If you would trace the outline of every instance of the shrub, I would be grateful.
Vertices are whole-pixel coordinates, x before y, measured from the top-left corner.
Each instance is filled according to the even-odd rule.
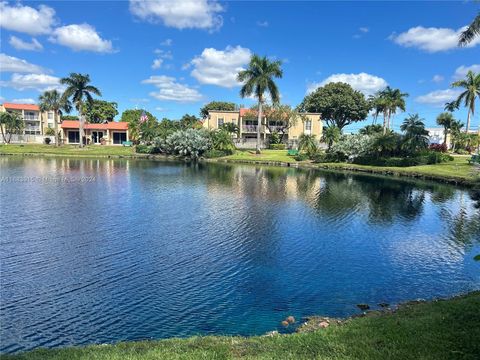
[[[137,153],[146,154],[151,154],[158,153],[159,151],[159,150],[156,146],[147,145],[140,144],[136,146],[135,150]]]
[[[223,130],[215,130],[217,131],[212,131],[210,134],[210,141],[211,139],[213,149],[223,151],[229,151],[231,152],[236,149],[231,136],[227,131]]]
[[[335,163],[344,162],[347,160],[347,156],[343,153],[341,152],[337,152],[329,151],[331,152],[323,153],[319,152],[315,154],[311,157],[314,163]]]
[[[443,144],[432,144],[429,146],[429,150],[435,151],[438,152],[446,153],[448,149],[447,146],[448,145],[441,143]]]
[[[285,144],[270,144],[269,148],[273,150],[285,150],[286,146]]]
[[[354,134],[349,135],[342,135],[338,141],[332,145],[329,152],[336,153],[342,153],[347,158],[353,159],[359,156],[365,155],[372,151],[372,145],[374,142],[374,137],[368,135]]]
[[[193,158],[195,159],[201,156],[206,151],[212,148],[212,143],[209,132],[204,129],[187,129],[185,130],[179,130],[174,132],[165,139],[159,138],[155,138],[155,146],[160,149],[160,151],[170,154],[174,154]]]
[[[47,137],[44,139],[45,144],[49,145],[51,143],[51,139]]]
[[[450,161],[454,158],[446,154],[442,153],[433,151],[428,151],[416,156],[410,157],[378,157],[366,156],[358,157],[353,161],[355,164],[377,166],[396,167],[403,167],[434,164]]]
[[[215,158],[227,156],[232,154],[234,152],[229,150],[227,151],[212,149],[206,151],[205,151],[203,155],[206,158]]]
[[[308,159],[310,157],[305,153],[299,153],[293,157],[297,161],[304,161]]]

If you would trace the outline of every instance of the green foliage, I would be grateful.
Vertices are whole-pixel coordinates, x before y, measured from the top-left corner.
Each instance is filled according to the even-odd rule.
[[[39,96],[39,107],[41,111],[52,111],[54,114],[54,131],[52,128],[53,134],[55,137],[55,142],[56,146],[59,146],[58,123],[57,117],[63,111],[68,113],[72,110],[72,106],[71,102],[56,90],[46,91]]]
[[[328,125],[337,127],[341,130],[348,125],[356,122],[365,120],[370,109],[370,105],[361,92],[354,90],[349,84],[337,82],[339,83],[329,83],[324,86],[317,89],[312,93],[305,97],[299,107],[300,111],[305,112],[322,113],[322,118]]]
[[[406,105],[405,98],[408,97],[408,93],[403,93],[398,89],[394,89],[389,86],[378,92],[374,95],[369,97],[369,103],[374,112],[373,118],[376,120],[380,114],[383,114],[383,133],[386,133],[389,128],[390,130],[392,116],[394,116],[398,110],[402,111],[406,111]]]
[[[179,121],[181,130],[182,129],[189,129],[196,128],[198,129],[202,127],[201,122],[200,124],[200,119],[193,115],[185,114]]]
[[[139,144],[135,146],[135,151],[136,153],[147,154],[154,154],[159,152],[159,149],[156,147],[152,145]]]
[[[55,134],[55,130],[52,128],[47,128],[45,131],[45,135],[50,136],[54,136]]]
[[[217,101],[213,101],[203,106],[200,110],[200,117],[204,119],[207,118],[208,114],[210,110],[229,111],[235,111],[236,107],[235,103],[229,102]]]
[[[330,149],[333,144],[340,139],[341,133],[341,129],[336,126],[331,125],[323,128],[322,136],[322,140],[328,145],[328,149]]]
[[[456,81],[451,84],[452,87],[457,88],[463,88],[464,90],[458,97],[455,102],[455,106],[459,107],[461,103],[468,109],[466,132],[468,133],[470,126],[471,114],[473,117],[475,110],[475,101],[480,98],[480,73],[477,74],[470,70],[466,75],[465,79]]]
[[[79,118],[79,117],[75,115],[61,115],[60,119],[63,121],[64,120],[77,120],[78,122]]]
[[[101,123],[106,120],[109,121],[113,121],[118,114],[118,109],[117,111],[118,104],[115,102],[110,102],[102,100],[93,99],[91,102],[88,102],[83,105],[83,113],[86,117],[87,120],[91,123]]]
[[[317,145],[316,136],[314,135],[309,135],[302,133],[299,137],[298,150],[303,151],[305,151],[309,157],[313,155],[317,152],[318,147]]]
[[[330,151],[325,153],[319,152],[318,152],[311,157],[314,163],[338,163],[347,161],[347,157],[344,153],[340,152]]]
[[[13,134],[22,134],[24,127],[24,122],[20,116],[17,112],[2,112],[0,115],[0,131],[2,135],[3,141],[5,143],[10,143]]]
[[[225,151],[219,150],[212,149],[205,151],[206,152],[202,155],[206,158],[217,158],[227,156],[232,154],[232,152],[230,151]]]
[[[272,145],[276,145],[281,144],[281,138],[278,132],[275,131],[271,133],[269,141],[270,143],[270,148]]]
[[[85,100],[88,104],[89,103],[93,102],[92,94],[99,96],[101,96],[100,90],[94,86],[90,85],[90,78],[88,74],[72,73],[67,77],[60,79],[60,83],[67,86],[63,94],[63,99],[66,100],[71,98],[73,103],[78,111],[81,113],[83,112],[83,105]]]
[[[284,150],[286,149],[286,145],[282,143],[278,144],[270,144],[269,147],[270,149],[275,150]]]
[[[137,109],[130,109],[124,111],[121,116],[121,122],[128,122],[129,132],[130,139],[136,143],[143,141],[149,142],[154,140],[158,136],[157,132],[158,122],[155,116],[154,116],[149,112],[145,110]],[[148,120],[141,123],[140,120],[141,117],[144,112],[148,118]]]
[[[238,125],[232,122],[226,122],[219,128],[230,134],[239,134],[240,129],[239,129]]]
[[[297,161],[304,161],[309,159],[309,156],[305,153],[299,153],[293,157]]]
[[[354,159],[352,163],[363,165],[383,166],[390,167],[406,167],[424,165],[438,164],[444,162],[453,161],[453,157],[447,154],[442,153],[433,151],[429,151],[422,154],[411,157],[379,157],[368,155],[359,157]]]
[[[424,119],[421,119],[418,114],[413,114],[405,119],[401,126],[401,130],[405,133],[402,145],[403,149],[411,154],[413,154],[419,151],[426,149],[428,146],[428,131],[425,130]]]
[[[381,125],[377,124],[372,124],[374,125],[367,125],[359,130],[359,133],[362,135],[379,135],[383,133],[383,129]]]
[[[235,146],[229,133],[224,130],[221,129],[210,132],[210,136],[213,149],[216,150],[220,150],[220,151],[233,153],[234,149],[235,151]]]
[[[391,156],[400,153],[400,149],[402,142],[402,137],[398,134],[391,132],[389,132],[384,135],[383,134],[376,136],[372,144],[372,148],[371,153],[372,156]]]
[[[456,121],[451,112],[444,112],[440,114],[439,114],[436,119],[436,123],[444,128],[444,144],[448,143],[447,142],[447,136],[450,131],[451,130],[454,123]]]

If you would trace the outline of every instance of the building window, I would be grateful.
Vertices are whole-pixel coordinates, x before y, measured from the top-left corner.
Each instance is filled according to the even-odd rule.
[[[68,131],[68,142],[71,143],[80,143],[79,132],[80,131]]]
[[[125,132],[114,132],[113,135],[113,144],[121,144],[125,141],[127,141],[126,134]]]
[[[52,123],[48,123],[48,128],[52,128],[53,126],[53,124]]]
[[[54,113],[52,112],[48,112],[48,120],[53,120],[54,116]]]
[[[311,120],[306,120],[305,123],[305,130],[307,131],[311,131],[312,124]]]
[[[219,127],[223,126],[224,122],[224,118],[218,118],[217,123],[218,121],[218,127],[221,128]]]

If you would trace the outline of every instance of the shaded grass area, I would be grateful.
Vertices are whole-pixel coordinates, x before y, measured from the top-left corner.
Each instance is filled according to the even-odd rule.
[[[107,146],[91,145],[80,148],[79,146],[69,145],[64,145],[57,147],[53,145],[31,144],[21,145],[9,144],[7,145],[0,145],[0,154],[34,154],[61,155],[84,156],[126,156],[135,155],[134,149],[133,147],[113,146]]]
[[[46,359],[65,360],[86,359],[109,360],[125,359],[134,360],[167,359],[332,359],[382,359],[429,359],[433,360],[452,359],[477,359],[480,351],[480,292],[476,291],[466,295],[446,300],[402,305],[397,312],[372,313],[365,317],[353,318],[340,325],[332,325],[328,328],[307,333],[244,338],[240,337],[195,337],[184,339],[174,339],[155,341],[128,342],[111,345],[99,345],[51,350],[38,350],[17,355],[1,356],[6,360],[42,360]]]
[[[254,150],[238,150],[232,155],[225,157],[225,159],[232,160],[246,161],[265,162],[276,162],[295,163],[296,161],[292,156],[288,156],[286,150],[272,150],[266,149],[261,151],[261,154],[256,154]]]

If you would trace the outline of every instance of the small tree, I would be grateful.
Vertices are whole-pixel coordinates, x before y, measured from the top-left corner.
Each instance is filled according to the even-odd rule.
[[[210,136],[211,140],[213,149],[231,153],[235,150],[235,146],[232,140],[231,136],[227,131],[220,129],[219,130],[215,130],[210,133],[211,137]]]
[[[318,149],[317,143],[315,135],[310,135],[302,133],[299,138],[298,150],[305,151],[309,157],[310,157],[316,153]]]
[[[110,102],[102,100],[94,99],[90,102],[88,102],[83,105],[83,112],[90,123],[101,123],[104,121],[113,121],[118,114],[118,109],[117,111],[118,104],[115,102]]]
[[[324,121],[330,126],[336,126],[341,132],[344,127],[353,123],[365,120],[367,117],[371,106],[362,93],[353,89],[349,84],[339,82],[335,83],[329,83],[324,86],[319,88],[312,93],[306,96],[299,106],[300,112],[307,112],[320,113]]]
[[[10,113],[11,112],[4,112],[0,114],[0,128],[4,144],[10,143],[13,134],[22,134],[24,127],[24,122],[18,113],[14,112]]]
[[[383,130],[382,125],[376,124],[372,124],[374,125],[367,125],[359,130],[359,133],[363,135],[378,135],[383,133]]]
[[[327,150],[331,150],[330,149],[334,143],[338,141],[341,135],[341,131],[338,127],[334,126],[323,127],[322,140],[327,144],[328,148]]]
[[[68,99],[66,98],[56,90],[46,91],[39,96],[39,106],[41,111],[53,111],[54,115],[54,124],[55,146],[60,146],[60,139],[58,127],[58,118],[62,113],[62,111],[69,112],[72,110],[72,105]]]
[[[444,129],[444,140],[443,144],[446,145],[447,143],[447,137],[452,127],[452,125],[455,120],[451,112],[444,112],[440,114],[439,114],[436,119],[437,124],[443,127]]]
[[[141,134],[145,131],[150,134],[151,133],[150,129],[156,127],[158,123],[157,118],[149,112],[145,110],[134,109],[130,109],[124,111],[121,116],[121,122],[128,122],[129,135],[131,140],[137,143],[141,140]],[[140,120],[143,114],[148,118],[142,122]]]
[[[193,115],[185,114],[180,120],[180,128],[184,129],[201,128],[200,119]]]

